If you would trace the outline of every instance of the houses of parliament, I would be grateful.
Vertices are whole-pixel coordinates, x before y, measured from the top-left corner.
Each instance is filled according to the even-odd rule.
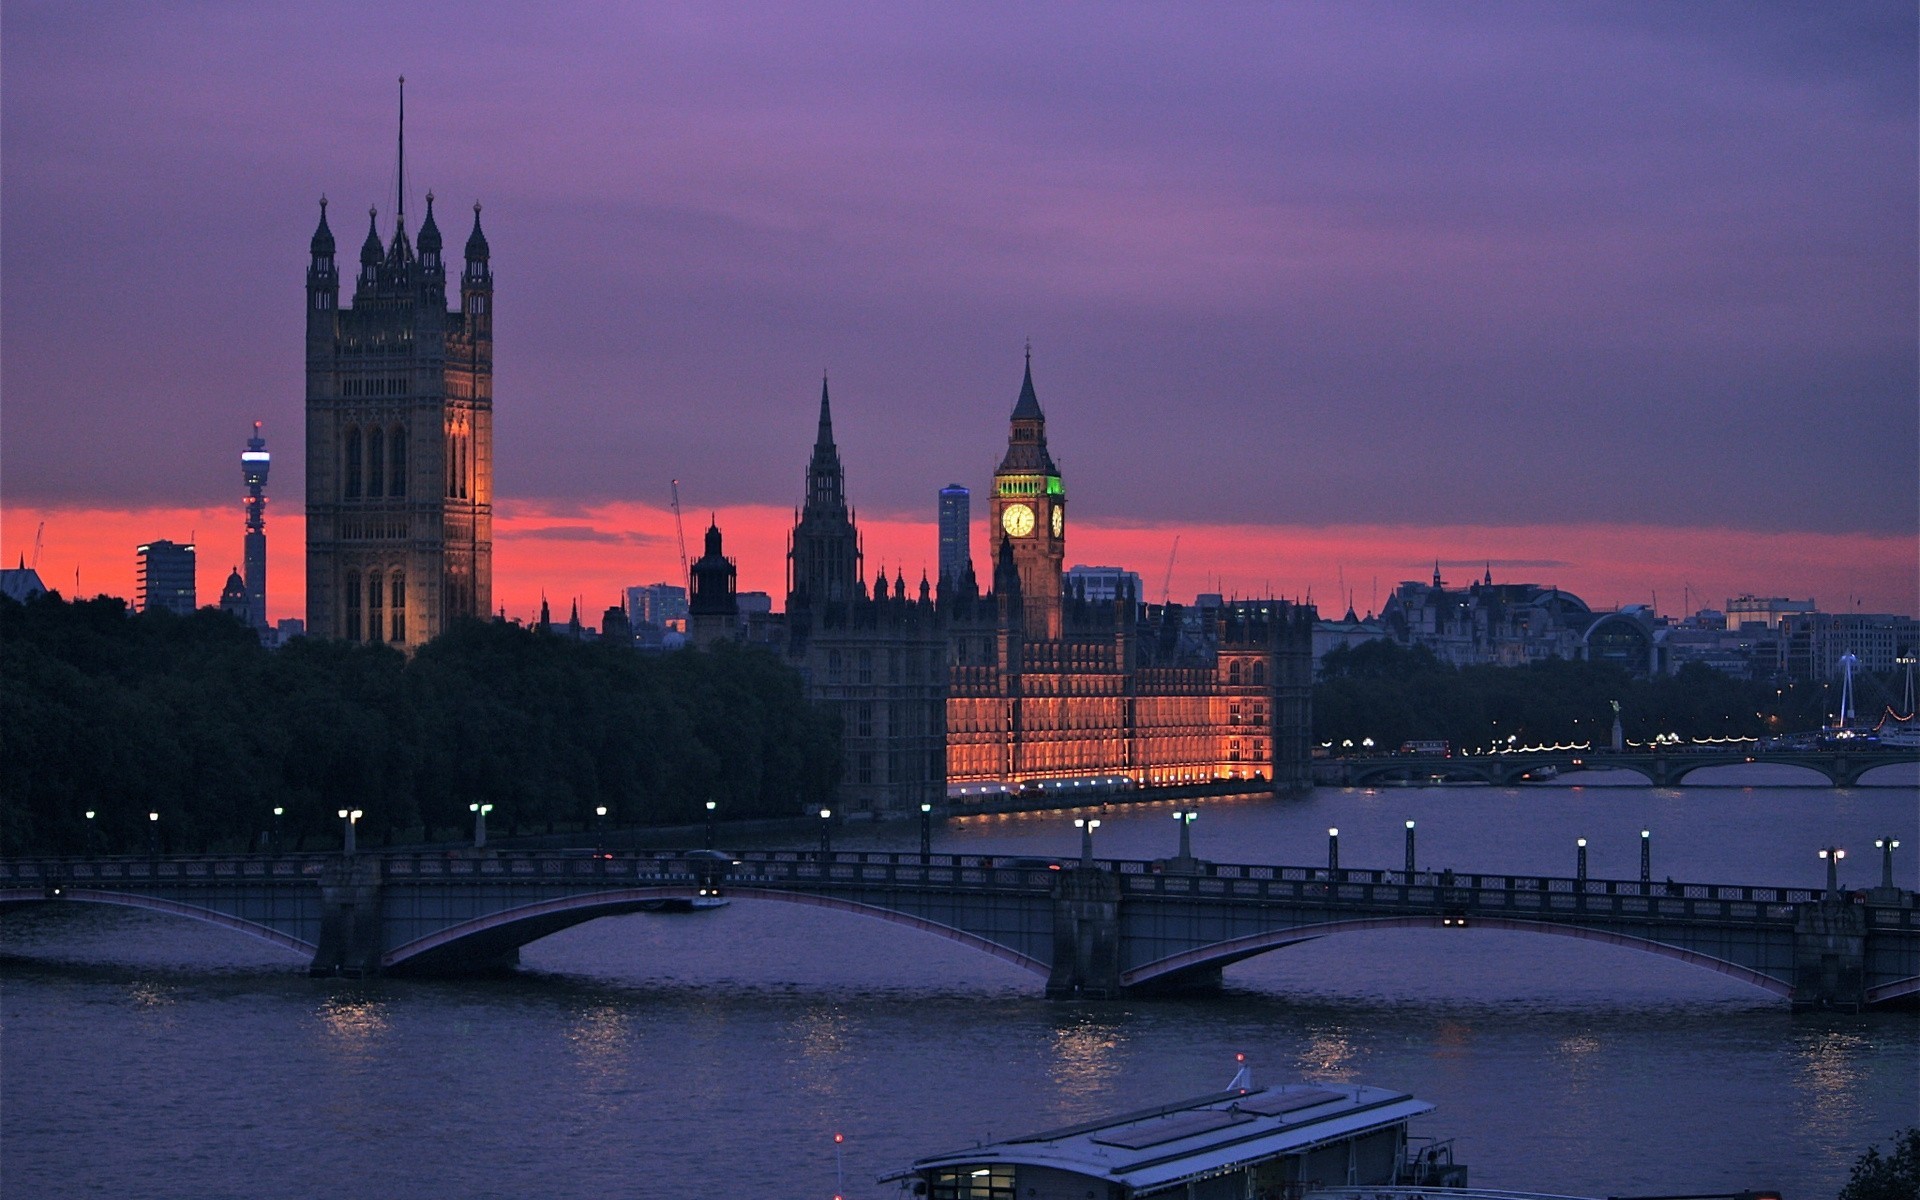
[[[1272,599],[1203,609],[1148,604],[1127,590],[1097,599],[1067,585],[1062,566],[1072,529],[1065,478],[1051,454],[1029,353],[987,513],[994,562],[985,588],[969,562],[954,578],[868,578],[823,380],[817,430],[787,551],[786,611],[743,622],[720,528],[707,528],[704,554],[689,570],[689,631],[697,646],[733,638],[763,644],[798,669],[812,698],[835,709],[843,727],[842,811],[914,813],[960,789],[1122,777],[1147,786],[1232,778],[1285,791],[1310,787],[1311,608]],[[477,204],[458,279],[460,307],[452,309],[431,192],[416,242],[406,233],[403,135],[399,203],[388,239],[371,211],[351,302],[344,308],[325,198],[311,244],[306,293],[306,496],[308,633],[318,636],[416,649],[459,619],[491,612],[492,502],[492,271]]]

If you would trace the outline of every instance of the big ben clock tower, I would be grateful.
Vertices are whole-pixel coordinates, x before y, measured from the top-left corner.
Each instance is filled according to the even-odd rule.
[[[1002,539],[1010,542],[1020,579],[1027,636],[1058,640],[1062,635],[1062,581],[1065,533],[1065,497],[1061,477],[1047,449],[1044,418],[1031,379],[1031,351],[1029,346],[1021,393],[1012,414],[1008,450],[994,476],[990,534],[991,544],[997,547]]]

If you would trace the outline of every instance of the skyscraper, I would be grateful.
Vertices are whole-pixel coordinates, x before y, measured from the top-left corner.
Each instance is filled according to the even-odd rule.
[[[246,529],[244,545],[244,589],[245,601],[242,618],[257,631],[264,632],[267,628],[266,601],[266,541],[264,529],[265,490],[272,460],[261,434],[261,422],[255,421],[254,434],[242,455],[243,477],[248,493],[246,504]]]
[[[391,241],[383,246],[373,209],[352,304],[342,309],[324,196],[308,272],[306,441],[308,628],[316,636],[417,647],[461,617],[483,617],[491,608],[492,370],[490,254],[476,203],[457,309],[447,307],[446,275],[431,191],[416,250],[405,224],[404,107],[402,102],[397,211]]]
[[[181,544],[166,540],[157,540],[137,547],[140,602],[141,611],[169,610],[185,616],[196,610],[196,549],[192,543]]]
[[[970,566],[970,492],[965,486],[955,483],[942,488],[939,493],[938,522],[938,567],[940,579],[950,587],[958,584]]]

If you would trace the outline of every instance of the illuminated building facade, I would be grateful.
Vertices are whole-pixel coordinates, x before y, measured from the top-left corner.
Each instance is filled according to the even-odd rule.
[[[266,580],[267,566],[264,512],[266,505],[265,488],[269,477],[271,458],[261,433],[261,423],[256,421],[246,449],[242,454],[243,478],[247,490],[244,550],[244,606],[239,615],[251,628],[264,635],[268,628],[266,608]]]
[[[188,616],[196,610],[196,548],[192,543],[182,544],[163,539],[140,545],[137,549],[138,563],[138,581],[141,611],[167,610]]]
[[[994,478],[988,535],[997,549],[991,592],[981,593],[971,572],[941,604],[949,648],[946,714],[948,789],[1124,776],[1146,786],[1230,778],[1265,781],[1279,791],[1309,788],[1313,609],[1276,600],[1241,602],[1203,611],[1143,604],[1131,580],[1119,580],[1114,599],[1092,599],[1084,583],[1063,580],[1067,501],[1065,482],[1049,451],[1029,360],[1012,416],[1007,451]]]
[[[431,192],[416,248],[406,231],[404,155],[392,238],[383,246],[372,209],[351,304],[342,308],[325,200],[312,242],[307,292],[306,483],[308,633],[316,636],[417,648],[459,618],[485,616],[491,608],[492,386],[492,275],[477,203],[459,283],[460,307],[448,307],[446,273]]]

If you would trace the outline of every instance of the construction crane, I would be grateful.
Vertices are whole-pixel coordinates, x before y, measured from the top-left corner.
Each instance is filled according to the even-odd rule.
[[[690,566],[687,554],[678,488],[678,480],[674,478],[671,482],[672,507],[676,522],[680,560],[682,565],[682,578],[690,587]]]
[[[41,521],[37,527],[34,542],[31,568],[37,571],[38,563],[43,545],[43,538],[45,522]],[[76,588],[76,599],[77,597],[77,586]]]
[[[1173,542],[1168,561],[1163,584],[1163,606],[1170,603],[1171,580],[1177,554],[1180,536],[1176,535]]]

